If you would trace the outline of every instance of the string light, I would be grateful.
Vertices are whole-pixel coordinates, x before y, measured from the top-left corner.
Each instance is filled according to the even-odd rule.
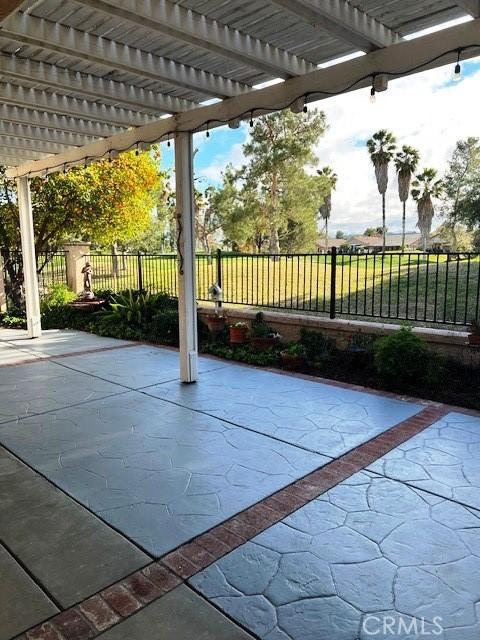
[[[167,141],[167,147],[169,147],[170,149],[171,145],[170,134],[169,136],[168,134]]]
[[[460,60],[461,50],[458,50],[457,55],[457,62],[455,66],[454,71],[453,80],[457,82],[461,80],[461,67]]]
[[[389,77],[398,78],[423,70],[433,63],[453,53],[457,53],[457,62],[454,69],[454,80],[461,80],[461,55],[464,51],[480,47],[477,42],[466,46],[446,51],[407,69],[399,70],[380,71],[359,77],[339,90],[333,91],[320,90],[308,92],[303,95],[304,106],[302,110],[305,114],[308,110],[307,99],[313,96],[337,96],[348,92],[367,79],[372,77],[372,84],[370,92],[370,102],[375,103],[377,90],[374,85],[378,75],[387,82]],[[293,99],[287,104],[277,107],[264,105],[240,113],[235,117],[241,119],[250,116],[249,124],[251,129],[254,125],[253,117],[257,109],[267,112],[276,113],[292,107],[302,96]],[[159,139],[140,141],[121,149],[115,150],[116,153],[127,151],[136,145],[136,155],[139,155],[139,146],[152,144]],[[212,120],[199,124],[196,128],[187,131],[193,134],[206,126],[206,137],[210,137],[209,126]],[[49,167],[50,172],[63,166],[64,174],[68,163],[60,163]],[[162,135],[168,135],[167,145],[169,145],[171,135],[183,131],[179,128]],[[232,118],[226,120],[218,119],[213,120],[216,124],[229,124]],[[378,89],[382,91],[387,89],[382,87]],[[113,150],[109,150],[110,158]]]
[[[136,143],[136,148],[135,155],[138,157],[140,153],[139,148],[139,142]]]

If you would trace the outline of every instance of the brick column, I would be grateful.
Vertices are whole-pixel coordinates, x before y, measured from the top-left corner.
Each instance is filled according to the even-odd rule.
[[[80,242],[72,242],[64,244],[63,248],[66,253],[66,274],[68,287],[75,293],[81,293],[83,290],[83,277],[81,271],[86,262],[89,258],[90,254],[90,243]]]

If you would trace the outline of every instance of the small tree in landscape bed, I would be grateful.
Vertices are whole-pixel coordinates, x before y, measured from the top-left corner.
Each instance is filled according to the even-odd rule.
[[[419,151],[411,146],[404,145],[401,150],[396,154],[394,162],[397,171],[398,183],[398,188],[399,198],[402,203],[402,242],[401,247],[403,252],[405,248],[406,203],[410,193],[411,180],[417,168],[420,157]]]
[[[328,251],[328,224],[331,214],[332,198],[332,191],[335,190],[338,178],[337,174],[328,166],[326,166],[321,169],[317,170],[317,174],[324,177],[327,181],[326,186],[327,191],[325,195],[323,203],[320,205],[319,212],[325,223],[325,250]]]
[[[418,220],[417,224],[422,236],[423,246],[423,250],[427,251],[427,243],[431,229],[434,211],[433,199],[439,198],[442,194],[443,190],[443,183],[441,179],[437,179],[437,171],[432,168],[425,168],[422,173],[418,174],[412,184],[412,198],[417,202]]]
[[[159,174],[155,160],[147,153],[137,155],[133,151],[122,154],[111,162],[107,161],[96,162],[85,168],[77,168],[64,173],[52,174],[48,179],[32,178],[31,185],[36,253],[56,250],[63,241],[69,239],[80,239],[102,244],[122,243],[138,236],[149,227],[151,216],[164,176]],[[6,179],[4,167],[0,167],[0,244],[8,254],[20,248],[19,218],[15,182]],[[5,268],[13,270],[9,274],[13,292],[18,298],[23,280],[22,270],[15,272],[8,260]]]
[[[382,198],[382,235],[383,239],[382,244],[383,251],[385,251],[386,219],[386,194],[388,183],[388,173],[389,163],[393,158],[395,150],[396,139],[392,132],[382,129],[375,133],[367,142],[367,148],[372,162],[374,166],[378,190]]]

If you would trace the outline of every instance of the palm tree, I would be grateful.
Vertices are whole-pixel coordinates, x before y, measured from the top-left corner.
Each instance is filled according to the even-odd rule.
[[[412,189],[411,194],[417,205],[418,217],[418,221],[417,225],[422,235],[423,243],[423,250],[427,251],[427,243],[431,228],[434,213],[434,208],[432,199],[440,197],[443,191],[443,181],[437,178],[437,171],[432,168],[425,168],[422,173],[418,174],[412,184]]]
[[[335,190],[338,178],[337,174],[334,172],[330,166],[326,166],[321,169],[317,170],[317,174],[326,178],[326,185],[327,191],[323,202],[319,209],[319,213],[325,222],[325,250],[328,251],[328,223],[331,213],[331,207],[332,203],[331,201],[332,191]]]
[[[414,174],[417,168],[420,157],[419,151],[411,146],[404,145],[401,150],[396,154],[394,162],[397,171],[398,181],[398,188],[399,198],[403,205],[402,220],[402,252],[405,250],[405,245],[406,204],[409,196],[412,175]]]
[[[384,253],[385,250],[386,222],[386,200],[385,196],[388,184],[388,166],[393,157],[395,151],[396,139],[392,132],[382,129],[375,133],[367,142],[367,146],[370,157],[374,167],[378,190],[382,197],[382,235],[383,239],[382,244]]]

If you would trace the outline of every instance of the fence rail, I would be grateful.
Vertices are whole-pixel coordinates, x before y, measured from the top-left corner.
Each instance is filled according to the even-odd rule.
[[[210,256],[197,254],[197,297],[200,302],[209,300],[208,289],[215,281],[221,285],[224,303],[261,308],[328,314],[333,318],[337,316],[366,317],[448,325],[465,325],[474,319],[480,321],[480,253],[396,253],[374,254],[340,253],[333,250],[328,254],[235,254],[218,251]],[[178,295],[177,260],[173,254],[93,254],[88,256],[93,268],[93,290],[110,289],[116,291],[132,288]],[[40,289],[46,292],[54,282],[66,282],[66,261],[64,252],[38,255]],[[10,256],[18,270],[22,257]]]
[[[480,320],[480,253],[392,253],[378,254],[338,253],[334,250],[328,254],[232,254],[219,251],[210,256],[197,254],[197,298],[201,301],[209,301],[208,290],[213,282],[221,284],[224,304],[329,314],[333,318],[337,316],[349,316],[400,319],[416,322],[465,325],[473,319]],[[94,288],[119,290],[131,287],[146,289],[153,292],[164,291],[177,296],[177,264],[175,255],[133,255],[117,256],[101,254],[89,256],[94,272]]]

